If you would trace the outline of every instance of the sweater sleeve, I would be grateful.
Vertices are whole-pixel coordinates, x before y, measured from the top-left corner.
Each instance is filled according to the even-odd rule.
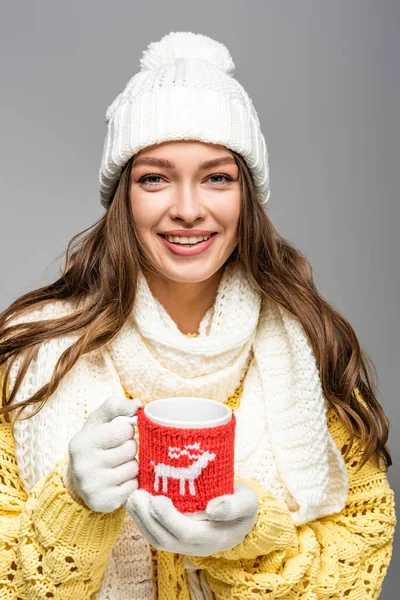
[[[254,528],[240,544],[231,549],[205,557],[189,557],[197,568],[206,570],[207,581],[217,600],[234,599],[252,600],[257,598],[294,600],[305,598],[319,600],[331,598],[345,598],[349,600],[375,600],[379,595],[391,559],[394,531],[396,524],[394,493],[390,486],[384,469],[379,466],[376,456],[371,457],[363,467],[357,470],[361,455],[360,448],[355,442],[347,468],[349,476],[349,493],[342,511],[299,526],[295,525],[285,504],[277,500],[253,482],[247,481],[257,492],[259,499],[259,516]],[[337,446],[343,453],[349,440],[346,428],[334,411],[328,411],[328,426]]]
[[[71,495],[63,482],[63,473],[68,461],[68,453],[56,463],[55,468],[46,476],[37,482],[28,495],[24,489],[19,477],[11,420],[8,415],[0,415],[0,598],[34,599],[53,598],[69,600],[75,598],[82,600],[88,599],[99,588],[108,556],[118,535],[125,512],[123,507],[111,513],[98,513],[88,508]]]

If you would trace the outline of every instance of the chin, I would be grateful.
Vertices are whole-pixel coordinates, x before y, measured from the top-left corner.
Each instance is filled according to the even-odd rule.
[[[179,283],[198,283],[209,280],[212,277],[225,265],[218,263],[214,265],[209,265],[199,266],[195,269],[189,264],[181,267],[177,266],[175,269],[171,269],[162,265],[157,266],[157,269],[164,278]]]

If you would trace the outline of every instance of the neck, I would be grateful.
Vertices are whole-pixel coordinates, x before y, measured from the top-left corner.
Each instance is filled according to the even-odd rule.
[[[185,334],[198,332],[199,325],[205,313],[213,306],[224,268],[224,266],[206,280],[198,282],[178,282],[153,274],[148,274],[146,277],[149,287],[153,295],[163,306],[175,323],[180,331]]]

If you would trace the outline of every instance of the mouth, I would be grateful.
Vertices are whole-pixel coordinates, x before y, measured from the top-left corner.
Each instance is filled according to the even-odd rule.
[[[218,232],[213,232],[208,239],[189,244],[184,244],[177,242],[170,242],[165,234],[157,234],[160,238],[164,246],[175,255],[187,256],[191,256],[199,254],[208,249],[213,243]]]
[[[212,232],[207,240],[197,241],[199,242],[185,244],[178,242],[168,242],[170,243],[186,247],[192,247],[205,242],[205,241],[209,241],[210,238],[218,234],[216,233],[218,232]],[[159,233],[157,234],[159,236],[167,240],[167,235]],[[173,236],[168,236],[171,237]],[[182,237],[184,236],[179,236]]]

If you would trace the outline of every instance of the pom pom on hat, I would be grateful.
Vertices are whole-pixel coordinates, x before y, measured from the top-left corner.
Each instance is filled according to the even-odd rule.
[[[140,62],[141,71],[158,69],[164,65],[169,64],[173,64],[179,58],[198,58],[209,62],[222,70],[226,73],[231,75],[235,69],[235,65],[228,49],[225,45],[202,34],[197,34],[190,32],[171,32],[164,36],[157,42],[151,42],[143,53]]]

